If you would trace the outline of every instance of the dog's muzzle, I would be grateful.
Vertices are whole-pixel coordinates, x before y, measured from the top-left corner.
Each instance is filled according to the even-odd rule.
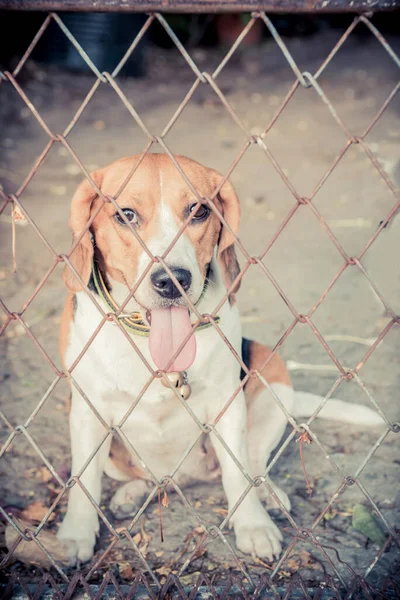
[[[152,285],[156,292],[162,297],[168,299],[175,299],[180,297],[181,293],[167,272],[163,269],[159,269],[151,275],[151,279]],[[185,292],[189,289],[192,282],[192,277],[189,270],[181,268],[172,268],[171,271],[178,282]]]

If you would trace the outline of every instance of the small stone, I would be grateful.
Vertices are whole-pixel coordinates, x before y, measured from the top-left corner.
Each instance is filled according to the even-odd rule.
[[[45,72],[43,71],[37,71],[35,75],[36,80],[41,81],[39,82],[44,82],[46,80],[47,76]]]
[[[20,114],[21,119],[28,119],[31,114],[31,112],[29,108],[27,107],[25,107],[21,109],[19,114]]]
[[[249,61],[244,64],[245,71],[251,75],[255,75],[259,74],[260,70],[260,65],[258,61]]]
[[[306,121],[302,120],[297,123],[297,129],[300,131],[304,132],[308,130],[308,124]]]
[[[280,102],[280,98],[278,96],[274,95],[272,95],[268,100],[268,104],[271,106],[278,106]]]
[[[368,71],[362,69],[358,69],[356,72],[356,79],[359,81],[364,81],[367,79],[368,75]]]
[[[366,106],[370,108],[374,108],[376,106],[377,102],[376,98],[370,97],[368,97],[365,102]]]
[[[207,57],[207,55],[205,51],[201,49],[197,49],[193,51],[193,57],[196,62],[200,62],[201,63],[205,61]]]
[[[347,88],[344,92],[344,98],[348,101],[353,101],[355,98],[356,94],[354,89],[352,88]]]
[[[77,164],[71,163],[66,166],[65,169],[66,172],[71,175],[77,175],[81,173],[81,170]]]
[[[105,122],[102,120],[98,120],[94,122],[93,126],[97,131],[101,131],[105,129]]]
[[[49,188],[49,192],[54,195],[58,196],[62,196],[66,194],[67,190],[66,186],[60,185],[54,185]]]

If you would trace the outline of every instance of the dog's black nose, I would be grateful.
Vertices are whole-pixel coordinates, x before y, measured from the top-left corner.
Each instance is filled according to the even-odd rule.
[[[181,293],[175,285],[168,273],[165,270],[161,269],[151,274],[151,281],[154,288],[160,296],[170,299],[174,299],[180,297]],[[192,279],[191,273],[187,270],[182,268],[172,268],[171,271],[183,289],[185,291],[189,289]]]

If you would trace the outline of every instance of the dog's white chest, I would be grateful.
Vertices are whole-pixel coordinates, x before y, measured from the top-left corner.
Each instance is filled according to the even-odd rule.
[[[218,334],[210,328],[197,334],[197,352],[195,364],[188,370],[188,377],[193,391],[187,405],[175,397],[174,392],[164,387],[159,379],[155,379],[148,385],[151,373],[126,337],[116,325],[106,322],[72,373],[93,404],[105,420],[114,426],[121,424],[122,430],[132,445],[148,466],[160,476],[165,475],[173,469],[186,451],[201,434],[200,424],[211,422],[226,402],[237,385],[238,375],[238,365]],[[71,365],[101,321],[101,316],[86,297],[82,295],[79,300],[74,322],[71,327],[70,344],[66,355],[67,363]],[[149,351],[147,338],[133,335],[132,340],[139,352],[152,368],[154,368]],[[237,347],[241,338],[240,325],[227,317],[225,333]]]

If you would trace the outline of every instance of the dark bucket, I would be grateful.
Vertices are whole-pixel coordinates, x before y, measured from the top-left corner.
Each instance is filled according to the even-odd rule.
[[[116,66],[143,25],[145,17],[141,15],[131,14],[88,13],[60,13],[60,17],[93,62],[101,72],[106,71],[111,72]],[[88,73],[91,69],[62,31],[54,21],[46,31],[34,57],[37,61],[55,65],[75,72]],[[138,76],[143,74],[143,66],[142,53],[144,40],[141,40],[122,70],[122,75]]]

